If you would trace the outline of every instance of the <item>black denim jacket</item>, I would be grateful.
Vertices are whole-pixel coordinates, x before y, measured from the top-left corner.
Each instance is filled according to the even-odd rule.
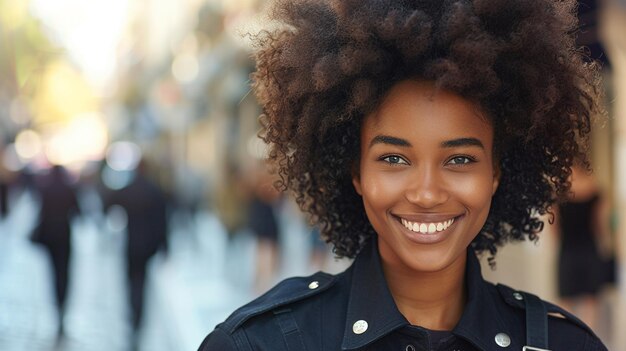
[[[204,339],[199,351],[288,351],[391,350],[448,350],[452,351],[489,350],[510,350],[521,351],[527,344],[525,298],[531,296],[502,285],[493,285],[482,278],[479,263],[473,251],[468,249],[468,259],[466,271],[468,300],[460,321],[448,336],[435,343],[429,330],[411,325],[396,307],[385,280],[376,243],[373,241],[361,251],[350,268],[335,276],[320,272],[308,277],[298,277],[285,280],[260,297],[237,310]],[[575,317],[557,306],[544,302],[547,314],[548,349],[553,351],[568,350],[606,350],[606,348],[587,326]]]

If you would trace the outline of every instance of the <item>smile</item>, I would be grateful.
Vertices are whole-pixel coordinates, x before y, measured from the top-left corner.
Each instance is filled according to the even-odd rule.
[[[431,223],[424,222],[422,223],[409,221],[403,218],[400,218],[401,222],[407,229],[417,233],[428,234],[432,234],[437,232],[441,232],[447,229],[455,221],[455,217],[450,219],[442,222],[429,222]]]

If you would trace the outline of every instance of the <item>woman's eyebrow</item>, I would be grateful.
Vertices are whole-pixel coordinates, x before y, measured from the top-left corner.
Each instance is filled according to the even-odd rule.
[[[478,139],[469,137],[470,138],[461,138],[449,140],[445,141],[441,143],[441,147],[448,148],[458,147],[469,146],[476,146],[481,148],[484,149],[484,146],[482,142]]]
[[[408,141],[404,139],[386,135],[378,135],[372,139],[369,145],[369,149],[370,148],[376,144],[385,144],[404,147],[410,147],[412,146]]]

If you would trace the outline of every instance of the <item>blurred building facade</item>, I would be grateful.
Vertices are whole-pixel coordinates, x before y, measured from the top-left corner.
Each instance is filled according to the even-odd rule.
[[[626,31],[626,3],[622,1],[609,1],[606,10],[603,14],[603,36],[606,42],[606,48],[611,58],[613,70],[613,78],[614,100],[612,101],[613,109],[614,128],[612,132],[614,136],[613,153],[613,161],[615,169],[614,177],[615,183],[614,191],[618,222],[616,234],[616,241],[618,258],[621,263],[618,270],[619,298],[615,307],[617,317],[614,326],[614,347],[617,349],[626,347],[626,335],[620,331],[626,330],[626,220],[626,162],[626,41],[623,35]]]

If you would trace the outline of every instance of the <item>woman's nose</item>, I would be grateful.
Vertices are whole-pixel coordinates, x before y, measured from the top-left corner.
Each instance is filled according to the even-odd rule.
[[[410,178],[405,193],[405,197],[409,202],[422,208],[432,208],[446,202],[448,198],[448,193],[443,185],[443,180],[440,174],[432,167],[421,167],[416,170],[415,175]]]

